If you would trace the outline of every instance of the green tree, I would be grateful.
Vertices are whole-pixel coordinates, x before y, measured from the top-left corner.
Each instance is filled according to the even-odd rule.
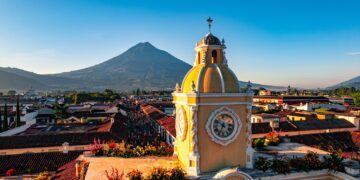
[[[0,132],[2,132],[2,112],[0,107]]]
[[[136,95],[140,95],[140,90],[141,89],[137,88],[136,93]]]
[[[7,108],[7,104],[5,104],[4,109],[4,116],[3,125],[3,129],[4,131],[8,130],[8,123]]]
[[[20,117],[20,107],[19,98],[19,94],[17,97],[16,112],[16,127],[17,127],[21,126]]]
[[[78,104],[78,93],[73,93],[75,94],[70,95],[70,97],[69,97],[71,100],[73,104]]]
[[[65,104],[63,103],[59,103],[57,99],[54,105],[55,115],[55,120],[58,121],[56,120],[61,120],[65,117],[66,113],[65,108]]]
[[[354,100],[355,106],[360,107],[360,92],[355,92],[357,93],[353,93],[352,96]]]

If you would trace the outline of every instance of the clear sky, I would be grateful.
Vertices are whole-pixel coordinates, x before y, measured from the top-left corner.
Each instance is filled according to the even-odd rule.
[[[90,66],[104,61],[123,52],[137,43],[148,41],[160,49],[167,51],[176,57],[188,63],[193,65],[195,54],[193,49],[196,41],[202,38],[207,32],[206,18],[210,16],[214,19],[212,32],[220,38],[224,38],[228,47],[226,51],[229,64],[240,80],[273,85],[288,85],[309,88],[325,87],[360,75],[360,0],[280,0],[226,1],[212,0],[172,1],[166,0],[162,1],[130,0],[123,1],[97,0],[0,0],[0,66],[7,67],[16,67],[39,73],[55,73],[73,70]]]

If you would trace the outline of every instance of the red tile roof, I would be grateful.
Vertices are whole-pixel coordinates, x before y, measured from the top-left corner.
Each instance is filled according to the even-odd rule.
[[[67,153],[58,152],[36,153],[21,154],[13,155],[4,155],[0,156],[0,176],[5,175],[7,170],[12,168],[15,170],[15,174],[25,174],[29,173],[28,170],[32,173],[38,173],[44,171],[56,171],[60,167],[69,162],[77,158],[83,151],[70,151]]]

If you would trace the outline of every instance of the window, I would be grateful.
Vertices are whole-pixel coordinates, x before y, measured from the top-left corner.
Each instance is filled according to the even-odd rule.
[[[199,56],[201,56],[200,52],[198,52],[197,57],[197,64],[200,64],[201,62],[201,57]]]
[[[218,51],[214,50],[212,52],[212,63],[217,63],[217,52]]]

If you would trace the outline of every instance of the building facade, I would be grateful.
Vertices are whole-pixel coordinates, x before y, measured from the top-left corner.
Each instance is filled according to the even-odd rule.
[[[178,157],[181,166],[186,170],[189,175],[196,176],[209,172],[218,171],[226,167],[241,166],[252,166],[252,157],[253,151],[251,147],[251,127],[250,118],[253,93],[249,91],[246,93],[240,93],[237,76],[232,72],[228,66],[224,51],[225,47],[224,41],[221,41],[210,32],[195,45],[196,57],[194,65],[185,76],[181,85],[177,84],[176,90],[173,94],[173,99],[176,109],[176,132],[175,153]]]

